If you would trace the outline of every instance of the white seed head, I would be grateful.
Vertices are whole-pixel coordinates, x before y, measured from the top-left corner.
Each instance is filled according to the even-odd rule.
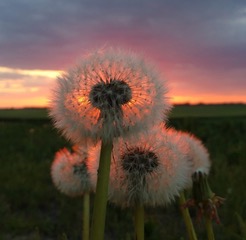
[[[108,49],[96,52],[87,56],[75,67],[59,78],[52,97],[50,109],[50,115],[53,119],[57,128],[61,130],[66,137],[78,143],[83,142],[86,138],[96,141],[100,139],[108,140],[120,136],[126,136],[137,133],[151,124],[162,121],[163,117],[163,112],[166,116],[171,106],[169,102],[165,96],[167,91],[166,83],[152,66],[133,54],[123,52],[119,50]]]
[[[191,177],[194,172],[198,172],[198,171],[204,174],[208,175],[210,170],[211,164],[208,151],[203,144],[198,138],[193,135],[189,133],[175,130],[170,128],[171,129],[166,129],[167,136],[170,140],[177,144],[177,145],[183,153],[185,155],[187,155],[187,158],[191,165],[190,181],[189,185],[191,186]]]
[[[55,158],[52,164],[51,169],[51,174],[54,185],[63,193],[72,197],[82,195],[87,192],[91,192],[93,188],[91,182],[90,175],[88,169],[88,165],[87,158],[84,154],[84,152],[71,153],[65,148],[56,153]]]
[[[120,139],[114,146],[112,157],[109,191],[109,200],[118,205],[125,207],[134,206],[139,203],[141,203],[147,206],[161,206],[169,204],[175,198],[188,182],[190,167],[184,159],[180,158],[180,153],[176,145],[168,141],[164,142],[163,139],[163,133],[160,127],[155,127],[150,131],[141,133],[138,140],[130,139],[127,141]]]

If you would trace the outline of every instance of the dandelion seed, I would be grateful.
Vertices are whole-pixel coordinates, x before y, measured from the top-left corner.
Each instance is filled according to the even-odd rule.
[[[51,174],[54,185],[63,193],[72,197],[82,195],[87,192],[91,192],[93,188],[91,183],[90,176],[88,169],[88,164],[86,155],[82,153],[71,153],[65,148],[56,153],[55,158],[52,164],[51,169]]]
[[[64,135],[75,142],[80,142],[87,138],[94,140],[103,139],[110,140],[115,137],[135,134],[145,128],[154,123],[162,120],[163,112],[167,115],[170,104],[165,97],[167,90],[166,83],[152,67],[141,59],[133,54],[123,52],[118,50],[109,49],[104,51],[99,51],[87,56],[75,67],[62,76],[58,78],[57,86],[54,90],[55,94],[52,98],[50,110],[50,115],[53,119],[56,127],[62,131]]]
[[[190,167],[185,159],[179,157],[182,155],[176,146],[170,142],[163,142],[163,133],[159,127],[156,127],[150,131],[141,133],[137,142],[133,138],[126,141],[120,139],[114,147],[113,156],[114,161],[112,161],[110,182],[109,189],[109,200],[118,205],[125,207],[135,206],[139,204],[146,206],[166,205],[176,198],[174,197],[179,195],[179,191],[187,184],[189,175]]]

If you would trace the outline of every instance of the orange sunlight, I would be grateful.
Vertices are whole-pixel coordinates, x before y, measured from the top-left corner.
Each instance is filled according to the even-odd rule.
[[[57,70],[23,69],[16,69],[4,67],[0,67],[0,73],[2,76],[0,83],[0,108],[12,108],[35,107],[47,107],[49,103],[49,97],[54,84],[55,80],[58,76],[62,74],[62,71]],[[178,82],[172,84],[172,90],[169,94],[170,101],[175,104],[182,104],[187,103],[192,104],[205,103],[246,103],[246,95],[241,93],[227,94],[205,93],[194,92],[191,88],[183,86],[183,90],[181,92]],[[81,98],[76,100],[80,102],[85,100]],[[128,102],[128,108],[131,104],[131,102]]]
[[[0,82],[0,108],[11,108],[34,107],[47,107],[48,103],[48,96],[51,89],[57,76],[59,76],[63,71],[32,69],[34,70],[26,69],[17,69],[4,67],[0,66],[0,74],[3,76]]]
[[[48,102],[49,100],[45,97],[40,97],[36,96],[38,97],[33,97],[32,96],[31,101],[29,99],[21,98],[15,99],[17,98],[11,99],[8,98],[7,102],[1,100],[0,104],[0,108],[21,108],[25,107],[29,108],[35,107],[39,107],[44,108],[42,107],[47,107],[49,103]]]

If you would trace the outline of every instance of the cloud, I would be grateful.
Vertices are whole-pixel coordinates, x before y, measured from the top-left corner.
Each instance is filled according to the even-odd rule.
[[[4,67],[0,67],[0,92],[1,96],[7,96],[11,99],[11,94],[19,93],[23,93],[27,95],[35,92],[38,93],[42,93],[46,92],[46,95],[50,87],[54,84],[55,76],[57,76],[61,74],[61,72],[57,71],[29,70],[17,69],[13,69]]]
[[[195,98],[200,102],[215,101],[223,101],[227,102],[234,101],[237,95],[238,102],[246,102],[246,94],[245,96],[246,83],[245,79],[246,73],[246,69],[244,68],[232,70],[231,71],[215,70],[214,69],[210,70],[199,68],[191,65],[187,66],[188,65],[183,66],[181,65],[167,72],[167,77],[170,87],[170,97],[174,96],[173,100],[179,96],[186,99],[186,101],[191,101]],[[221,100],[223,95],[225,100]],[[216,100],[216,95],[218,99]],[[212,101],[211,96],[213,99]]]
[[[106,0],[83,1],[79,0],[70,1],[62,0],[57,1],[43,0],[0,1],[0,66],[8,67],[12,71],[0,71],[0,92],[18,91],[28,92],[33,91],[45,93],[56,76],[47,75],[47,70],[65,70],[75,63],[83,54],[92,49],[104,46],[118,46],[142,53],[155,62],[167,77],[176,95],[180,95],[182,90],[185,95],[200,93],[207,94],[215,91],[219,94],[240,93],[246,88],[244,79],[246,60],[246,46],[245,42],[246,36],[246,5],[245,0],[233,1],[229,0],[205,1],[155,0],[151,1],[135,0],[116,1]],[[45,70],[43,75],[39,72],[29,71],[34,69]],[[16,71],[16,69],[27,69],[27,72]]]
[[[12,0],[2,2],[0,8],[0,17],[1,29],[0,48],[1,52],[0,65],[28,68],[59,69],[66,67],[76,58],[88,49],[99,47],[105,44],[112,45],[121,45],[141,51],[146,51],[150,56],[160,52],[166,53],[159,57],[162,61],[180,63],[186,61],[193,64],[209,64],[206,55],[207,51],[218,53],[212,56],[218,65],[224,56],[220,50],[220,45],[228,48],[227,56],[231,53],[237,44],[237,49],[245,49],[244,39],[245,35],[234,29],[240,29],[240,24],[231,24],[241,18],[245,14],[239,11],[246,4],[242,1],[235,2],[226,0],[200,2],[188,1],[124,1],[120,2],[104,1],[67,1],[63,0],[51,2],[47,0],[32,1],[24,0],[17,1]],[[226,44],[233,39],[240,39],[234,44]],[[224,33],[234,31],[234,36],[224,34]],[[240,57],[239,62],[244,61]]]

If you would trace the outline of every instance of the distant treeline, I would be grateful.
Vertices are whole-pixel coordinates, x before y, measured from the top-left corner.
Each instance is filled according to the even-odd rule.
[[[203,102],[194,104],[188,102],[186,103],[173,104],[173,106],[205,106],[203,105],[210,106],[226,106],[230,105],[234,106],[237,105],[242,106],[246,106],[246,103],[239,102],[237,103],[201,103]]]

